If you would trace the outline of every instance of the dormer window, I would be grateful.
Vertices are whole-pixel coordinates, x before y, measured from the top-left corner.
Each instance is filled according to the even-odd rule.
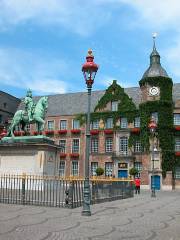
[[[118,111],[118,101],[112,101],[111,104],[111,111]]]

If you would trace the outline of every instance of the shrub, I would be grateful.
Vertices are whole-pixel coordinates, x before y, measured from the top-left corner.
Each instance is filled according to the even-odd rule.
[[[129,171],[129,174],[132,176],[136,176],[134,175],[138,174],[138,170],[137,169],[133,167],[133,169],[132,167]]]
[[[97,177],[98,176],[100,176],[104,174],[104,169],[100,167],[99,166],[96,170]]]

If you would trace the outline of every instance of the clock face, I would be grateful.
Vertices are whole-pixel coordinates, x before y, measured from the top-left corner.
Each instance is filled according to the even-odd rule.
[[[149,90],[149,95],[154,96],[159,95],[159,89],[156,87],[151,87]]]

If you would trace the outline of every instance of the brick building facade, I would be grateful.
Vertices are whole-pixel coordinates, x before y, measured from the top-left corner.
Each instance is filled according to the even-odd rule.
[[[159,140],[160,135],[155,137],[154,159],[152,159],[152,139],[146,134],[146,143],[150,145],[149,149],[145,149],[141,143],[144,132],[148,132],[148,122],[142,123],[142,113],[149,103],[156,103],[155,106],[168,105],[171,100],[169,96],[172,96],[172,100],[174,108],[172,116],[166,116],[173,119],[173,127],[172,132],[175,141],[173,153],[176,157],[176,161],[180,162],[179,156],[180,152],[180,83],[174,84],[167,97],[163,86],[167,85],[171,86],[171,80],[161,65],[160,60],[160,56],[154,44],[153,50],[150,56],[150,65],[140,81],[140,87],[122,88],[114,80],[110,87],[105,91],[92,91],[91,116],[91,144],[90,167],[90,174],[95,175],[96,167],[102,167],[105,171],[104,176],[124,178],[129,177],[129,171],[133,166],[138,170],[138,174],[141,178],[142,185],[146,188],[150,188],[152,176],[152,164],[154,164],[157,189],[172,187],[172,172],[166,168],[166,177],[163,178],[162,160],[164,156],[163,144]],[[49,104],[46,119],[46,125],[45,134],[54,139],[55,143],[62,146],[62,151],[59,157],[58,167],[60,176],[84,176],[85,144],[86,139],[85,130],[85,122],[84,120],[87,109],[87,93],[70,93],[68,94],[49,95]],[[155,110],[150,111],[149,117],[153,116],[158,125],[158,117],[162,123],[163,114],[156,106]],[[175,168],[174,175],[174,182],[176,187],[180,186],[180,168],[178,163]],[[36,126],[31,125],[30,128],[31,134],[37,135]],[[35,102],[40,98],[35,96],[34,100]],[[147,126],[143,130],[143,124]],[[130,145],[130,139],[134,142]],[[167,123],[165,117],[163,122]],[[20,109],[24,106],[21,104]],[[159,131],[159,134],[164,134]],[[166,123],[164,129],[165,132]]]

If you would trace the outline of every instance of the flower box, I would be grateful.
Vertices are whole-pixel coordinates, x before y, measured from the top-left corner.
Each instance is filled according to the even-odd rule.
[[[65,158],[67,154],[65,153],[60,153],[60,158]]]
[[[0,133],[0,139],[1,139],[7,135],[7,133],[6,129],[2,129],[4,130]]]
[[[105,129],[104,132],[106,134],[113,134],[113,130],[111,129]]]
[[[91,130],[90,133],[92,135],[98,135],[99,134],[99,130]]]
[[[54,130],[46,130],[45,133],[47,135],[53,135],[54,134]]]
[[[72,158],[78,158],[79,157],[79,153],[71,153],[70,156]]]
[[[78,134],[82,131],[79,129],[72,129],[71,132],[73,134]]]
[[[67,132],[67,130],[65,129],[61,130],[56,131],[59,133],[57,134],[66,134]]]
[[[175,130],[180,131],[180,126],[175,126]]]
[[[14,136],[22,136],[26,134],[22,131],[15,131],[14,134]]]
[[[35,135],[38,135],[38,131],[35,131],[31,134]]]
[[[133,133],[139,133],[140,132],[140,128],[132,128],[131,131]]]
[[[177,156],[180,156],[180,152],[175,152],[176,157]]]

